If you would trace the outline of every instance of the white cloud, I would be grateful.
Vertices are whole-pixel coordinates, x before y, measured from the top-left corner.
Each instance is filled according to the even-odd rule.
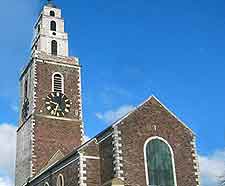
[[[220,180],[220,179],[225,173],[225,149],[222,151],[217,151],[211,155],[207,156],[199,156],[200,167],[201,177],[202,186],[214,186],[218,184]]]
[[[1,149],[0,158],[0,171],[5,175],[7,175],[13,179],[14,175],[15,160],[16,154],[16,127],[13,126],[9,124],[1,124],[0,127],[0,145]],[[0,186],[6,180],[1,177],[0,180]]]
[[[133,110],[134,110],[135,107],[131,105],[124,105],[118,108],[119,109],[107,111],[103,113],[96,113],[96,117],[99,119],[104,121],[108,123],[115,121],[123,116],[129,112]]]

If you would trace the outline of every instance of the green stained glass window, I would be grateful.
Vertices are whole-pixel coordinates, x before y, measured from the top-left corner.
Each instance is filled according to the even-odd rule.
[[[159,139],[154,139],[150,141],[149,141],[147,145],[146,146],[146,158],[147,164],[148,178],[148,182],[150,186],[175,186],[174,179],[173,167],[173,163],[171,151],[168,145],[163,141]]]

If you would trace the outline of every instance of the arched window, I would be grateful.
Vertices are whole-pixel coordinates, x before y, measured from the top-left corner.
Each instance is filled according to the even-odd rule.
[[[24,98],[27,98],[28,94],[28,79],[25,79],[24,86]]]
[[[64,186],[64,178],[62,174],[59,174],[57,180],[57,186]]]
[[[52,79],[52,91],[55,92],[59,92],[64,93],[64,78],[62,74],[57,72],[53,74]]]
[[[50,16],[56,17],[55,16],[55,12],[51,10],[50,12]]]
[[[40,28],[41,30],[40,25],[39,23],[37,31],[38,31],[39,34],[40,32]]]
[[[50,30],[52,31],[56,31],[56,22],[55,21],[51,21],[50,24]]]
[[[57,41],[53,40],[52,39],[51,46],[51,51],[52,55],[58,56],[57,55],[57,50],[58,46],[57,45]]]
[[[144,148],[145,157],[145,161],[146,175],[147,185],[153,186],[176,186],[176,177],[174,160],[173,153],[171,146],[169,145],[167,141],[162,138],[158,137],[152,137],[146,141]]]

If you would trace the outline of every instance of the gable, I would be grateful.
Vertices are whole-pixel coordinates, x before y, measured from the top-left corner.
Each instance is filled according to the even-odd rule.
[[[151,139],[156,138],[161,139],[167,142],[170,146],[172,150],[174,157],[176,167],[180,174],[177,175],[178,181],[178,186],[181,180],[185,180],[188,184],[186,185],[193,185],[191,180],[196,178],[194,173],[193,175],[193,168],[194,162],[192,156],[193,148],[192,143],[194,139],[193,132],[180,120],[170,111],[153,96],[146,101],[138,107],[132,112],[128,114],[123,118],[117,122],[113,125],[114,131],[114,135],[118,142],[117,146],[118,146],[116,153],[118,154],[119,160],[118,169],[122,172],[127,174],[121,175],[126,177],[126,181],[129,183],[134,183],[131,185],[144,185],[148,184],[146,180],[145,155],[145,144]],[[186,176],[184,179],[184,175]]]
[[[194,132],[182,121],[171,111],[163,104],[154,96],[152,96],[138,106],[137,105],[136,109],[130,112],[126,115],[114,123],[113,126],[120,125],[124,123],[123,121],[132,116],[133,115],[142,114],[142,112],[146,112],[145,113],[149,111],[153,111],[154,109],[155,114],[158,113],[158,114],[163,113],[167,113],[167,116],[170,117],[174,118],[184,129],[189,131],[193,136],[194,134]]]

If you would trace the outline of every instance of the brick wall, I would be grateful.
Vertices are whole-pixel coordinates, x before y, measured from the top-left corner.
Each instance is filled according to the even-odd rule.
[[[82,137],[83,132],[82,113],[81,103],[80,76],[80,66],[71,66],[65,65],[64,61],[59,62],[55,63],[39,61],[37,59],[36,64],[36,74],[37,86],[35,87],[36,97],[36,106],[34,116],[33,143],[33,153],[32,157],[33,165],[33,171],[34,175],[40,171],[48,162],[51,157],[59,150],[66,155],[77,147],[81,145],[83,136]],[[45,105],[45,100],[48,95],[52,92],[52,76],[54,72],[60,72],[64,77],[64,91],[66,96],[70,99],[72,103],[70,112],[63,118],[59,118],[51,116],[48,112]]]
[[[87,178],[87,181],[86,182],[88,186],[97,186],[101,185],[100,182],[101,184],[100,175],[100,160],[98,159],[87,158],[86,161]]]
[[[163,138],[168,141],[172,148],[174,152],[177,182],[177,186],[197,186],[196,177],[195,175],[196,169],[194,169],[194,161],[192,157],[192,147],[191,142],[193,138],[193,135],[189,129],[188,129],[164,108],[155,98],[151,98],[151,99],[138,109],[138,110],[131,114],[118,125],[118,127],[121,132],[122,141],[122,148],[123,168],[125,180],[125,185],[137,185],[146,186],[146,180],[144,158],[144,151],[143,149],[145,141],[149,138],[153,136],[158,136]]]
[[[84,170],[86,171],[85,178],[86,176],[86,180],[85,183],[89,186],[96,186],[100,185],[100,161],[99,150],[99,146],[96,139],[93,139],[93,140],[81,148],[79,151],[82,152],[86,161],[85,160],[85,165]]]
[[[37,75],[36,73],[37,81],[37,86],[35,90],[37,95],[36,112],[37,113],[49,115],[45,106],[45,100],[48,95],[52,92],[52,77],[53,73],[57,72],[61,73],[64,77],[64,87],[65,91],[64,92],[67,97],[71,100],[72,104],[70,113],[66,115],[66,118],[75,119],[80,119],[81,115],[81,100],[80,79],[80,67],[78,66],[71,67],[69,66],[63,66],[59,64],[54,64],[38,62],[37,65]]]
[[[173,149],[176,173],[177,186],[198,186],[199,184],[197,176],[198,172],[196,165],[194,143],[194,135],[190,130],[153,97],[128,116],[118,123],[116,123],[110,128],[79,148],[75,153],[80,156],[79,161],[75,161],[73,165],[66,165],[66,161],[61,161],[61,163],[57,165],[60,171],[55,171],[51,168],[43,174],[51,174],[53,180],[56,180],[57,175],[61,172],[67,180],[73,179],[73,183],[69,181],[66,185],[76,186],[79,185],[80,175],[82,175],[82,180],[89,186],[111,185],[111,181],[116,174],[115,165],[115,145],[116,137],[119,145],[119,154],[121,161],[117,162],[121,172],[121,177],[124,181],[126,186],[147,186],[144,159],[144,145],[147,139],[154,136],[158,136],[165,139]],[[30,186],[35,186],[34,182],[42,179],[39,176]],[[75,173],[72,177],[71,169]],[[52,181],[53,185],[55,185],[56,181]],[[81,159],[82,161],[82,169],[81,166]],[[44,184],[43,179],[41,184]]]
[[[38,116],[35,117],[35,121],[34,134],[35,134],[34,139],[35,141],[33,149],[33,169],[35,173],[39,173],[37,172],[43,168],[43,167],[47,165],[48,160],[59,150],[65,155],[69,153],[74,149],[81,144],[80,122],[78,120],[77,122],[71,121],[65,121],[55,120],[42,117]]]
[[[103,184],[109,181],[113,178],[113,158],[112,141],[112,136],[110,136],[99,144],[100,153],[101,161],[101,184]]]
[[[63,162],[57,166],[51,169],[47,170],[44,174],[39,177],[36,178],[38,179],[32,180],[32,182],[27,186],[45,186],[43,185],[47,182],[50,186],[56,186],[57,184],[57,179],[59,175],[63,175],[64,181],[65,186],[79,186],[78,182],[79,178],[79,173],[78,164],[79,160],[74,157],[74,161],[72,158],[70,161],[72,160],[73,161],[72,163],[66,162],[69,163],[68,165],[64,167],[66,160],[63,164]]]

